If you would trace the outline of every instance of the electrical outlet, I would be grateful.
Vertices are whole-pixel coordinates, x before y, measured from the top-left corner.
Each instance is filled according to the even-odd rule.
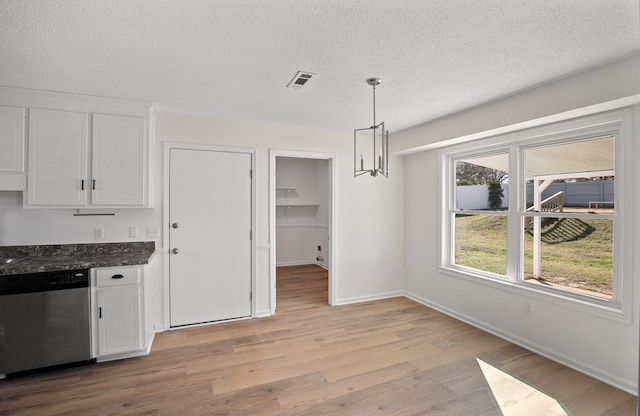
[[[129,237],[132,238],[137,238],[138,236],[138,231],[137,226],[129,226]]]
[[[104,231],[103,227],[95,227],[94,230],[94,239],[103,239],[104,237]]]
[[[524,312],[526,315],[533,316],[534,311],[533,302],[528,300],[524,301]]]
[[[148,238],[158,238],[159,236],[158,226],[153,226],[151,227],[146,227],[146,233]]]

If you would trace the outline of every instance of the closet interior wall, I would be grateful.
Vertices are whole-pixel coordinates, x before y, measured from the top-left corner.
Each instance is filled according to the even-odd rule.
[[[315,264],[327,268],[329,259],[328,246],[328,230],[329,174],[329,160],[285,157],[276,157],[276,266]]]

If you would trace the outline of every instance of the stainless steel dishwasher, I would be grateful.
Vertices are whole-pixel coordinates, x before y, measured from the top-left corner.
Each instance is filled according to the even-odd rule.
[[[9,275],[0,275],[0,377],[14,373],[46,367],[91,360],[89,271],[85,270],[67,270],[62,271]]]

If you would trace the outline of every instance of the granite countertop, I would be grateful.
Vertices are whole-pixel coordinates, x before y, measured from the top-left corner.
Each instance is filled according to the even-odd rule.
[[[99,267],[105,267],[147,264],[156,251],[155,242],[151,241],[139,242],[107,243],[50,245],[0,246],[0,275],[6,275],[80,269],[87,269]],[[6,263],[6,259],[16,259],[10,263]]]

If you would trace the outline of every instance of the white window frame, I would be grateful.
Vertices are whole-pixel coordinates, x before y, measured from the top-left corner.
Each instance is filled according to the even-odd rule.
[[[441,237],[440,267],[443,272],[452,276],[467,279],[530,298],[537,298],[600,316],[629,323],[632,316],[633,221],[632,204],[632,155],[630,151],[632,139],[632,109],[621,109],[476,140],[444,148],[440,150],[441,198]],[[612,300],[585,295],[571,291],[545,287],[523,280],[523,259],[524,249],[522,220],[526,207],[526,192],[524,159],[525,149],[551,144],[611,135],[615,137],[615,164],[616,178],[614,188],[615,215],[608,217],[614,219],[613,266]],[[454,264],[454,228],[455,208],[456,160],[503,152],[509,151],[509,188],[507,218],[507,272],[504,276]],[[479,214],[491,214],[486,211],[478,211]],[[474,214],[473,209],[464,213]]]
[[[451,188],[449,206],[448,204],[449,221],[455,222],[455,215],[459,213],[463,213],[462,210],[456,209],[457,201],[456,192],[457,188],[456,173],[456,161],[464,157],[479,157],[506,154],[509,158],[511,153],[510,147],[500,146],[492,147],[487,151],[474,152],[470,153],[463,152],[456,156],[449,158],[449,172],[451,172],[450,184]],[[499,274],[456,264],[453,263],[455,252],[454,224],[452,223],[450,228],[451,232],[448,248],[449,250],[447,259],[451,268],[459,270],[465,273],[476,274],[483,277],[491,279],[506,280],[509,270],[509,250],[507,246],[506,271],[506,275]],[[466,209],[463,214],[507,217],[507,237],[509,233],[509,216],[508,212],[492,210],[476,210]],[[509,203],[512,200],[509,192]]]

